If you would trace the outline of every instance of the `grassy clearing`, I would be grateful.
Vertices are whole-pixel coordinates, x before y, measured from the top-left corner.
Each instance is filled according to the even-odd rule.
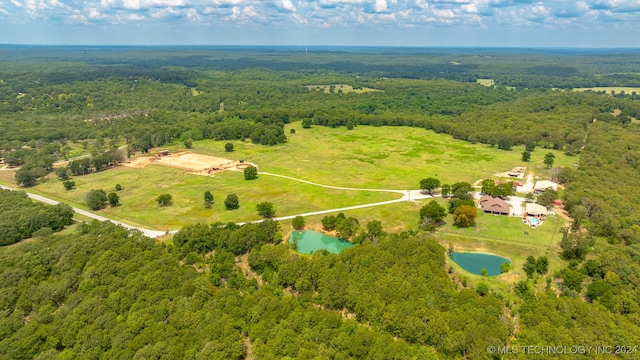
[[[440,228],[436,235],[442,245],[447,249],[450,243],[456,251],[479,251],[493,253],[510,258],[512,262],[512,269],[509,273],[500,276],[501,281],[512,283],[527,277],[521,269],[527,257],[531,255],[537,258],[546,255],[549,259],[551,272],[561,268],[566,264],[559,256],[559,248],[558,244],[562,238],[562,229],[566,221],[560,217],[549,217],[544,224],[536,229],[531,229],[520,221],[520,217],[510,217],[490,215],[479,212],[475,228],[458,228],[452,225],[452,220],[449,214],[445,220],[447,224]],[[473,280],[479,280],[485,277],[468,273],[460,268],[452,261],[448,261],[448,266],[453,266],[459,274],[464,275]]]
[[[577,91],[589,91],[589,90],[597,92],[603,91],[608,94],[611,94],[613,91],[617,94],[621,93],[623,90],[626,94],[630,94],[634,92],[639,93],[640,93],[640,88],[638,87],[592,87],[590,88],[575,88],[572,90]]]
[[[298,122],[287,126],[288,142],[278,146],[268,147],[253,144],[249,142],[233,141],[235,151],[230,154],[224,151],[225,141],[206,140],[195,142],[192,151],[215,156],[243,159],[258,164],[261,171],[276,173],[330,185],[353,187],[401,189],[417,188],[420,180],[426,177],[437,177],[444,183],[453,183],[459,181],[473,182],[477,180],[491,177],[494,173],[507,171],[516,166],[526,166],[535,170],[537,175],[543,175],[547,173],[543,163],[544,155],[548,152],[555,153],[557,166],[570,165],[578,159],[564,155],[560,150],[538,149],[533,152],[531,162],[526,163],[521,160],[522,147],[516,147],[511,151],[506,151],[482,144],[473,144],[419,128],[359,126],[350,131],[343,128],[314,127],[303,130]],[[296,134],[289,134],[290,128],[296,128]]]
[[[4,185],[8,185],[16,183],[15,182],[15,170],[0,170],[0,182],[4,182],[3,186]]]
[[[189,224],[200,222],[212,223],[217,221],[228,222],[246,221],[259,219],[255,208],[257,203],[267,201],[274,203],[278,216],[282,216],[347,206],[397,199],[399,194],[327,189],[277,177],[262,176],[252,181],[245,181],[241,172],[224,172],[214,177],[196,176],[174,168],[157,165],[153,165],[140,169],[121,167],[85,176],[74,177],[77,188],[70,191],[65,191],[60,181],[55,178],[33,188],[48,196],[59,199],[79,207],[84,207],[84,198],[90,189],[103,189],[107,192],[113,191],[116,184],[122,185],[123,190],[119,192],[121,206],[105,209],[99,212],[105,216],[158,229],[176,229]],[[224,200],[229,193],[237,194],[240,201],[240,210],[227,211],[224,207]],[[173,196],[173,205],[168,207],[159,207],[155,199],[164,192]],[[215,204],[210,210],[203,207],[203,193],[208,190],[214,195]]]
[[[391,233],[404,231],[418,228],[419,209],[424,205],[424,201],[420,202],[405,202],[400,202],[387,205],[367,208],[344,211],[345,216],[357,218],[361,226],[365,226],[369,222],[375,220],[381,221],[385,232]],[[318,215],[304,218],[308,228],[319,229],[322,227],[321,220],[325,215]],[[292,230],[291,221],[284,221],[281,223],[284,234]]]
[[[477,79],[477,83],[486,86],[493,86],[495,85],[495,81],[492,79]]]
[[[305,87],[310,90],[321,90],[325,93],[329,93],[333,92],[338,93],[338,92],[347,93],[362,93],[369,92],[382,91],[370,88],[364,87],[358,89],[354,89],[351,85],[345,84],[334,84],[332,85],[306,85]]]

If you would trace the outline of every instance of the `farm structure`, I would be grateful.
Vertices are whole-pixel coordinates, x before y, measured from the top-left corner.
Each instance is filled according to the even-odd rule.
[[[550,188],[557,191],[558,186],[557,183],[551,181],[545,180],[540,180],[535,183],[534,188],[534,193],[535,195],[539,195],[543,193],[546,189]]]

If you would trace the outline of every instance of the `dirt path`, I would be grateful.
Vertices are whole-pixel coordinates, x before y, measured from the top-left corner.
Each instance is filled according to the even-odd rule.
[[[370,207],[381,206],[406,201],[415,201],[423,199],[432,198],[432,195],[425,194],[420,190],[373,189],[357,188],[341,187],[315,183],[310,181],[272,173],[261,172],[258,174],[285,178],[291,180],[305,183],[316,186],[340,190],[359,191],[387,192],[401,194],[400,198],[393,200],[357,205],[346,207],[323,210],[312,212],[279,217],[271,219],[277,221],[293,219],[298,216],[306,217],[307,216],[320,215]],[[148,229],[134,226],[107,218],[79,208],[71,207],[76,213],[101,221],[109,221],[113,223],[124,227],[128,229],[135,229],[140,231],[146,236],[153,238],[169,234],[174,234],[179,230],[174,230],[166,232]],[[29,197],[35,200],[54,205],[60,202],[32,193],[26,192]],[[240,225],[251,223],[258,223],[264,221],[264,219],[237,223]],[[16,190],[1,185],[0,188],[11,190]]]

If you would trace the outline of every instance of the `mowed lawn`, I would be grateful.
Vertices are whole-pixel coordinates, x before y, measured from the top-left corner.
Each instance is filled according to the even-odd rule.
[[[527,166],[540,176],[547,174],[543,163],[544,155],[549,152],[554,153],[557,166],[570,166],[579,158],[566,156],[560,151],[537,149],[533,152],[531,162],[523,162],[521,158],[524,147],[515,147],[509,152],[483,144],[474,144],[454,139],[450,136],[419,128],[358,126],[352,130],[315,126],[309,129],[302,129],[300,123],[293,123],[286,126],[287,143],[275,146],[263,146],[241,141],[233,141],[235,152],[225,153],[224,146],[228,141],[207,140],[194,142],[192,152],[244,160],[258,164],[260,171],[277,173],[323,184],[352,187],[400,189],[418,189],[420,178],[437,177],[443,183],[454,183],[460,181],[472,182],[489,177],[496,173],[508,171],[515,166]],[[297,129],[294,135],[288,131],[292,128]]]
[[[256,211],[256,205],[261,202],[268,201],[274,204],[277,216],[283,216],[389,200],[398,199],[400,194],[363,191],[354,191],[329,189],[271,176],[260,176],[257,180],[245,181],[242,172],[223,172],[214,177],[201,176],[190,174],[182,170],[160,165],[151,165],[141,169],[119,167],[89,175],[73,177],[77,187],[70,191],[65,191],[61,182],[55,178],[33,188],[46,195],[50,194],[75,206],[84,207],[86,194],[92,189],[103,189],[107,192],[113,192],[116,184],[122,185],[123,190],[119,192],[121,206],[99,210],[103,216],[145,225],[157,229],[177,229],[183,226],[199,222],[213,223],[217,221],[228,222],[239,222],[260,219]],[[225,210],[224,200],[229,193],[235,193],[239,196],[240,208],[236,210]],[[155,199],[160,195],[166,193],[172,195],[174,205],[166,207],[159,207]],[[208,190],[212,192],[215,202],[214,206],[208,209],[203,206],[203,193]]]

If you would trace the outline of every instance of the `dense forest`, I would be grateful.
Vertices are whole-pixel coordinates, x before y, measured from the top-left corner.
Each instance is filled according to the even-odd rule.
[[[564,261],[560,270],[548,276],[517,281],[506,296],[451,276],[445,268],[445,250],[429,232],[386,233],[374,242],[366,239],[338,255],[321,252],[306,257],[281,242],[280,224],[268,220],[259,224],[195,224],[178,231],[171,244],[158,243],[134,231],[96,222],[78,225],[76,233],[51,234],[71,224],[72,210],[66,205],[47,206],[31,202],[24,193],[0,190],[0,244],[5,245],[34,236],[33,240],[0,249],[0,357],[13,359],[42,358],[194,358],[198,359],[365,358],[501,358],[487,351],[488,346],[549,345],[640,346],[640,142],[640,103],[637,93],[573,92],[574,87],[639,87],[638,52],[589,50],[413,49],[316,48],[308,54],[299,49],[189,48],[112,48],[3,46],[0,53],[0,159],[15,168],[18,185],[32,187],[52,171],[56,160],[69,159],[68,172],[75,176],[112,167],[128,155],[175,142],[188,146],[199,139],[244,140],[267,147],[287,142],[283,125],[299,121],[302,127],[409,126],[444,133],[468,142],[489,144],[505,151],[522,144],[530,151],[553,148],[575,157],[575,166],[549,169],[551,177],[564,185],[562,200],[573,221],[559,242]],[[307,85],[345,84],[357,91],[309,89]],[[495,86],[480,85],[478,79],[493,79]],[[608,244],[593,252],[596,241]],[[548,281],[543,292],[536,281]],[[637,352],[619,357],[637,359]]]

